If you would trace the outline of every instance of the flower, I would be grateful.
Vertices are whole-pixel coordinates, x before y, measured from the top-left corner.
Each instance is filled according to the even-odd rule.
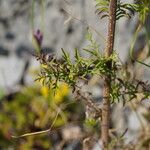
[[[56,91],[55,95],[54,96],[54,100],[56,104],[62,103],[61,102],[65,99],[63,98],[69,94],[69,86],[67,84],[63,83],[61,83],[59,87]]]
[[[49,88],[45,86],[44,85],[41,89],[41,94],[46,98],[48,98],[49,92]]]
[[[33,37],[34,37],[39,47],[41,47],[43,39],[43,33],[38,29],[37,31],[33,33]]]

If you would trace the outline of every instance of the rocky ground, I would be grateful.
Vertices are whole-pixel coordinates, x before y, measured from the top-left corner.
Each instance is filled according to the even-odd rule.
[[[34,30],[38,29],[42,29],[44,32],[43,50],[50,52],[54,52],[60,56],[61,54],[60,49],[63,48],[71,53],[75,47],[80,49],[88,43],[85,39],[85,36],[87,32],[87,28],[89,26],[100,45],[103,50],[105,43],[104,39],[107,32],[107,19],[100,20],[99,16],[95,14],[95,2],[88,0],[77,0],[75,1],[71,0],[67,1],[63,0],[46,0],[44,6],[44,18],[42,15],[40,1],[35,1],[34,18]],[[29,61],[31,66],[37,64],[33,59],[30,53],[33,49],[31,37],[32,37],[32,23],[31,19],[32,5],[31,1],[27,0],[22,0],[18,1],[12,0],[1,0],[0,3],[0,55],[0,69],[2,73],[0,75],[0,86],[4,88],[10,87],[17,83],[20,76],[26,63]],[[121,19],[117,24],[116,37],[116,41],[115,48],[124,62],[127,58],[128,54],[128,50],[136,22],[135,16],[133,19],[129,20],[125,19]],[[96,33],[97,31],[101,36]]]

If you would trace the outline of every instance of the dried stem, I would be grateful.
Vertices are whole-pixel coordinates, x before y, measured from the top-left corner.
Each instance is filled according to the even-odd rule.
[[[108,148],[109,140],[109,136],[110,118],[110,99],[111,81],[111,76],[107,75],[105,77],[104,75],[104,80],[103,97],[104,97],[103,100],[102,117],[101,135],[103,145],[104,149],[106,149]],[[108,29],[107,44],[104,53],[105,53],[105,57],[109,57],[113,52],[114,40],[115,31],[116,15],[117,4],[117,0],[110,0],[109,9],[109,20]],[[112,67],[112,62],[109,61],[107,64],[110,70]]]

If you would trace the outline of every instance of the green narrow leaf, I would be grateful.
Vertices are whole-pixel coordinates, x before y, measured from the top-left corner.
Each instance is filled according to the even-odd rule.
[[[75,57],[78,62],[80,59],[80,55],[78,49],[75,48]]]
[[[66,61],[68,60],[68,56],[67,51],[66,53],[62,47],[61,49],[63,53],[63,56]]]

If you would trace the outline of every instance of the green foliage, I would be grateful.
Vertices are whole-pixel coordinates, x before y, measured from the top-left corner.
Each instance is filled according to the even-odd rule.
[[[72,60],[71,59],[69,54],[63,49],[62,50],[63,55],[61,60],[59,60],[53,56],[49,56],[51,59],[46,60],[47,56],[42,57],[44,56],[41,55],[37,56],[40,61],[45,66],[41,68],[41,71],[37,80],[39,80],[43,79],[43,84],[47,84],[48,85],[52,87],[50,88],[56,89],[57,87],[58,81],[67,83],[69,86],[75,88],[78,79],[83,79],[81,80],[87,81],[87,77],[89,76],[98,75],[100,76],[107,75],[105,74],[114,76],[114,72],[116,68],[117,62],[116,60],[117,56],[115,53],[108,58],[105,57],[100,53],[98,44],[93,40],[92,35],[90,32],[87,36],[87,40],[88,38],[90,43],[86,48],[83,49],[87,55],[90,55],[90,57],[82,57],[77,49],[74,50],[74,61]],[[112,70],[110,70],[106,64],[106,63],[112,61],[113,63]]]
[[[147,18],[149,11],[150,13],[150,1],[148,0],[135,0],[135,4],[136,12],[138,12],[139,16],[141,22],[144,23],[146,19],[146,16]]]
[[[146,18],[148,15],[150,11],[150,1],[148,0],[137,0],[135,1],[136,5],[135,3],[136,7],[136,12],[138,12],[139,16],[140,23],[137,28],[134,34],[132,42],[130,48],[130,58],[135,61],[145,66],[150,67],[150,65],[145,63],[144,62],[140,60],[134,59],[133,55],[134,47],[136,40],[138,36],[138,34],[142,28],[144,23],[145,23]],[[148,31],[145,31],[148,32],[146,33],[148,36],[147,35],[148,39],[147,39],[149,42],[149,37],[148,33],[149,35]]]
[[[147,88],[148,84],[138,80],[127,80],[129,79],[124,80],[120,78],[117,78],[112,81],[112,85],[111,90],[112,88],[111,95],[110,93],[111,97],[112,103],[115,102],[122,100],[124,106],[127,101],[130,101],[134,99],[138,99],[139,96],[141,100],[146,99],[150,97],[150,89]]]
[[[149,85],[146,81],[145,83],[139,80],[133,79],[132,78],[129,80],[128,72],[121,63],[115,53],[108,58],[106,58],[101,54],[99,50],[99,46],[95,40],[93,39],[92,35],[89,31],[88,34],[86,38],[89,40],[89,44],[86,48],[82,49],[90,56],[85,58],[80,55],[78,50],[76,48],[74,51],[74,61],[72,60],[71,59],[69,54],[63,49],[62,50],[63,55],[61,60],[59,60],[53,56],[54,57],[50,56],[51,59],[46,60],[47,57],[40,56],[36,56],[41,60],[41,63],[45,66],[43,67],[42,67],[38,77],[37,80],[39,80],[43,79],[43,84],[46,84],[52,88],[56,90],[58,82],[64,82],[68,84],[74,91],[78,85],[78,80],[82,80],[86,83],[88,83],[88,77],[99,76],[103,78],[106,74],[107,75],[111,76],[112,80],[111,81],[111,85],[112,89],[110,94],[111,100],[112,103],[121,101],[122,100],[123,104],[127,103],[126,102],[136,98],[139,93],[143,94],[141,99],[144,99],[149,97],[150,95],[149,90],[150,92]],[[106,64],[111,61],[112,63],[112,69],[110,70]]]
[[[134,60],[134,59],[132,55],[133,53],[133,48],[138,34],[140,29],[141,29],[141,25],[145,23],[146,18],[148,15],[150,11],[150,1],[148,0],[135,0],[134,3],[124,3],[120,1],[122,0],[118,0],[117,6],[116,19],[117,20],[118,20],[123,17],[127,17],[129,18],[136,13],[138,14],[139,18],[140,24],[135,33],[132,43],[131,42],[130,55],[131,59]],[[100,15],[101,14],[102,14],[101,18],[104,18],[109,16],[109,1],[111,0],[96,0],[96,13]],[[135,60],[136,61],[139,63],[148,67],[150,67],[149,65],[139,60]]]
[[[85,125],[90,128],[93,128],[97,126],[98,124],[98,120],[95,120],[94,118],[90,118],[85,120]]]
[[[124,3],[120,1],[122,0],[118,0],[116,16],[116,20],[118,20],[123,17],[125,17],[132,18],[130,17],[136,13],[140,14],[139,15],[139,17],[140,21],[144,23],[147,16],[150,11],[150,1],[148,0],[136,0],[135,3],[130,4],[128,3]],[[97,7],[96,12],[98,14],[102,14],[101,18],[107,17],[109,16],[108,12],[109,6],[109,0],[96,0],[96,9]]]
[[[117,9],[116,16],[116,20],[118,20],[123,17],[126,17],[131,18],[131,15],[134,15],[135,10],[136,12],[136,7],[138,7],[134,4],[131,4],[123,3],[119,0],[118,0]],[[102,14],[102,17],[100,18],[108,17],[109,15],[109,10],[108,12],[109,8],[109,0],[96,0],[96,6],[97,10],[95,11],[99,14]]]
[[[63,58],[62,60],[52,59],[51,61],[47,61],[45,65],[48,67],[44,67],[41,69],[41,73],[39,74],[39,78],[36,80],[39,80],[44,77],[44,83],[50,84],[53,83],[51,86],[53,89],[57,88],[57,85],[58,81],[64,82],[68,84],[68,85],[72,87],[76,86],[76,83],[78,79],[82,79],[86,81],[87,80],[87,76],[99,75],[102,76],[105,74],[113,75],[115,67],[113,70],[109,70],[106,64],[106,62],[111,61],[113,61],[115,65],[116,62],[115,62],[114,58],[117,56],[114,54],[108,58],[106,58],[99,53],[98,51],[94,50],[94,51],[87,49],[83,49],[86,53],[92,55],[88,58],[85,58],[80,56],[78,51],[79,50],[75,49],[75,59],[73,63],[71,60],[69,54],[62,49],[63,54]]]

